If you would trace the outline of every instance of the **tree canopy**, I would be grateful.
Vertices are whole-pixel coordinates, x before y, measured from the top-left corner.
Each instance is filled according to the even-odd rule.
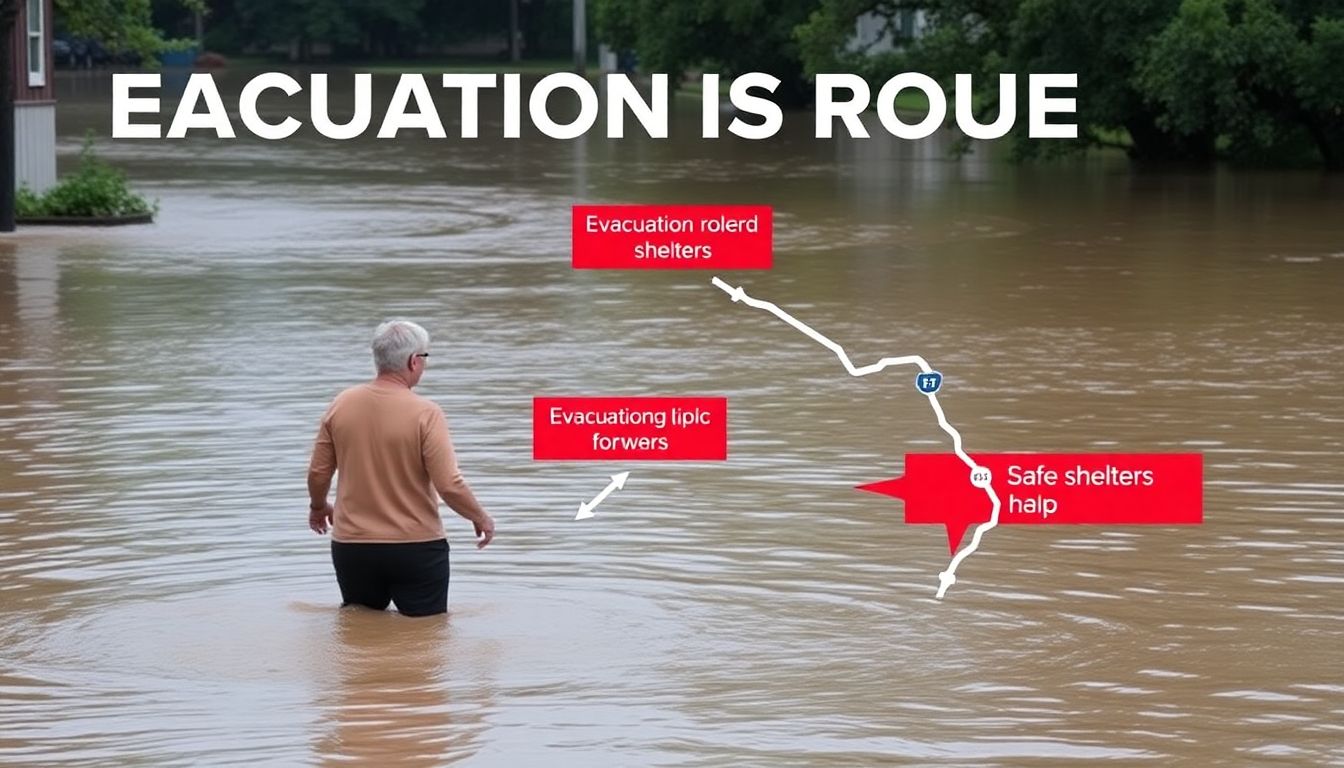
[[[1143,0],[1084,2],[1073,0],[923,0],[819,0],[818,7],[796,31],[805,72],[854,71],[878,81],[902,71],[922,71],[948,83],[956,72],[972,73],[979,84],[992,85],[995,73],[1077,72],[1078,123],[1084,127],[1077,142],[1030,142],[1019,134],[1017,148],[1024,155],[1115,143],[1123,138],[1135,159],[1204,161],[1218,156],[1249,163],[1313,163],[1344,168],[1344,0]],[[894,21],[902,11],[922,11],[927,24],[923,34],[902,40],[896,50],[874,53],[845,47],[857,18],[865,12]],[[982,117],[999,111],[992,86],[977,103]]]
[[[807,81],[818,73],[839,71],[863,74],[875,87],[900,71],[924,71],[950,88],[955,73],[971,73],[981,93],[975,104],[982,119],[997,113],[997,73],[1077,72],[1078,140],[1027,141],[1021,120],[1015,144],[1019,156],[1078,150],[1091,146],[1124,145],[1135,159],[1205,161],[1219,157],[1250,163],[1312,163],[1344,168],[1344,0],[828,0],[595,0],[598,31],[603,41],[637,52],[642,70],[676,73],[701,66],[731,75],[751,70],[770,72],[784,81],[783,102],[806,100]],[[881,21],[896,45],[866,50],[856,45],[856,22],[866,15]],[[923,23],[913,35],[910,22],[917,15]]]
[[[56,18],[62,29],[76,36],[95,39],[111,51],[136,53],[145,61],[154,61],[156,55],[171,45],[155,24],[153,17],[154,5],[151,0],[55,0]],[[191,10],[204,9],[206,0],[171,0],[179,7]]]
[[[679,75],[701,68],[730,76],[761,70],[781,79],[776,100],[797,107],[811,99],[810,79],[820,72],[856,72],[878,85],[901,71],[927,72],[949,88],[956,73],[971,73],[977,86],[976,110],[983,121],[997,114],[997,73],[1076,72],[1077,141],[1025,139],[1025,121],[1019,121],[1014,145],[1021,156],[1123,144],[1135,159],[1207,161],[1219,157],[1249,163],[1344,165],[1344,0],[798,0],[588,0],[595,33],[590,39],[637,53],[640,69]],[[337,56],[405,58],[437,45],[475,38],[497,37],[505,50],[509,3],[496,0],[210,0],[209,43],[227,50],[288,48],[293,56],[308,58],[312,44],[326,43]],[[166,45],[158,26],[183,34],[192,11],[203,8],[206,0],[55,0],[63,28],[148,57]],[[528,54],[566,52],[572,0],[528,0],[520,3]],[[862,17],[885,22],[895,44],[867,50],[856,45],[856,22]],[[916,34],[909,21],[920,18]]]
[[[508,50],[509,0],[455,0],[451,3],[434,0],[211,0],[205,39],[209,48],[229,53],[286,49],[291,57],[302,60],[317,58],[317,53],[337,59],[411,58],[423,51],[434,51],[460,42],[496,41],[500,56]],[[571,0],[511,0],[518,3],[523,49],[529,57],[569,53]],[[182,30],[190,28],[191,20],[173,0],[155,0],[155,17],[163,28]]]
[[[782,80],[775,97],[784,104],[805,104],[809,91],[795,29],[817,9],[819,0],[596,0],[594,7],[598,37],[614,48],[637,51],[640,70],[678,75],[689,69],[703,67],[729,76],[751,71],[767,72]]]

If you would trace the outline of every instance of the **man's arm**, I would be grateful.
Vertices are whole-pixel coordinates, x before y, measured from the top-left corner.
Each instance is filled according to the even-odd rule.
[[[479,549],[489,544],[493,537],[495,528],[493,519],[482,507],[466,482],[458,466],[446,419],[437,407],[426,426],[423,448],[425,466],[433,486],[445,503],[457,514],[473,523]]]
[[[468,485],[459,477],[459,482],[449,489],[440,489],[439,494],[446,504],[458,514],[472,522],[478,541],[478,548],[482,548],[489,544],[494,534],[494,522],[492,517],[482,508]]]
[[[310,497],[310,508],[318,508],[326,504],[332,481],[332,474],[328,472],[317,471],[310,468],[307,479],[307,486]]]
[[[309,526],[315,533],[324,534],[329,529],[334,511],[327,499],[333,476],[336,470],[336,456],[329,426],[328,419],[324,416],[314,443],[307,479],[307,486],[310,497]]]

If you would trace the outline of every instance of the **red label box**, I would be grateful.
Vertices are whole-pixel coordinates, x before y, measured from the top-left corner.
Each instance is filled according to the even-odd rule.
[[[989,485],[1000,499],[999,524],[1185,525],[1202,523],[1203,465],[1201,454],[1056,454],[1008,453],[1000,454],[974,454],[969,457],[990,473]],[[956,454],[906,454],[904,476],[865,485],[858,489],[904,499],[906,524],[943,524],[947,530],[950,550],[955,551],[967,527],[989,521],[993,506],[985,490],[972,484],[972,471]]]
[[[725,460],[727,456],[727,399],[720,397],[538,397],[533,400],[534,460],[615,460],[628,461]]]
[[[572,266],[578,269],[770,269],[773,257],[773,212],[771,206],[755,205],[575,205],[572,209]]]

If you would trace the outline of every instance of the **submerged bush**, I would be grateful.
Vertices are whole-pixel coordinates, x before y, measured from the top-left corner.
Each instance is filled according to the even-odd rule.
[[[124,174],[101,160],[94,154],[92,136],[85,139],[76,171],[60,180],[57,185],[40,195],[24,187],[18,190],[16,201],[16,212],[19,217],[115,217],[157,213],[157,203],[152,203],[129,189]]]
[[[25,185],[18,187],[16,195],[16,215],[20,218],[35,217],[43,215],[42,210],[42,198]]]

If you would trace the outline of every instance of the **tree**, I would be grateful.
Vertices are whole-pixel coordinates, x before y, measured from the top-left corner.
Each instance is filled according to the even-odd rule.
[[[1328,167],[1337,169],[1344,168],[1344,18],[1317,17],[1310,27],[1310,43],[1298,47],[1293,63],[1296,76],[1296,94],[1303,110],[1304,125],[1320,149]]]
[[[1075,0],[821,0],[820,7],[797,31],[807,73],[848,69],[880,82],[901,71],[924,71],[948,85],[955,73],[971,73],[986,88],[975,109],[982,119],[998,112],[991,76],[1001,73],[1077,72],[1077,113],[1081,136],[1074,142],[1026,140],[1024,120],[1018,123],[1014,144],[1020,156],[1115,144],[1123,136],[1132,157],[1141,160],[1210,160],[1219,156],[1250,163],[1316,163],[1332,168],[1344,167],[1344,0],[1146,0],[1082,2]],[[909,10],[925,13],[927,33],[904,42],[897,50],[873,55],[845,47],[857,17],[868,12],[890,20]]]
[[[311,60],[319,46],[330,46],[331,57],[351,59],[411,58],[423,51],[441,50],[477,41],[498,41],[497,53],[502,61],[507,55],[511,13],[516,10],[519,35],[526,57],[563,56],[572,50],[572,0],[330,0],[211,0],[210,28],[206,38],[211,49],[231,53],[285,49],[296,59]],[[172,31],[185,32],[192,27],[193,14],[182,12],[181,0],[153,0],[155,25]]]
[[[803,70],[801,54],[794,31],[818,5],[818,0],[777,0],[768,3],[757,0],[596,0],[594,7],[597,31],[602,41],[619,49],[636,51],[642,70],[668,73],[674,81],[688,69],[702,66],[730,77],[751,71],[767,72],[782,80],[774,100],[787,105],[801,105],[809,100],[811,89]]]
[[[1321,18],[1298,26],[1267,0],[1183,0],[1177,14],[1151,42],[1136,74],[1136,81],[1151,103],[1158,107],[1157,126],[1174,136],[1218,137],[1227,143],[1229,156],[1255,161],[1296,160],[1314,148],[1327,167],[1344,168],[1344,89],[1341,85],[1344,20]]]
[[[145,61],[153,61],[156,54],[163,50],[166,44],[161,32],[153,26],[151,15],[152,7],[150,0],[55,0],[56,13],[64,29],[73,35],[96,40],[110,51],[136,53]]]
[[[303,60],[311,59],[313,43],[329,43],[338,51],[351,51],[382,56],[400,56],[409,54],[421,32],[420,15],[424,6],[424,0],[236,0],[234,7],[241,36],[265,48],[277,44],[290,46],[293,57]]]
[[[1016,0],[1009,2],[954,0],[861,2],[857,0],[823,0],[822,8],[799,30],[809,73],[847,66],[878,83],[902,71],[923,71],[948,86],[956,73],[970,73],[977,88],[976,113],[982,119],[991,118],[1000,111],[995,88],[998,73],[1075,72],[1078,76],[1077,121],[1081,127],[1078,141],[1031,142],[1026,139],[1023,119],[1016,122],[1014,144],[1019,157],[1106,143],[1109,135],[1135,123],[1134,147],[1148,156],[1182,156],[1188,152],[1167,147],[1140,129],[1152,116],[1145,116],[1145,103],[1124,73],[1133,71],[1142,53],[1142,42],[1161,28],[1179,0],[1141,0],[1087,3],[1068,0]],[[890,20],[904,10],[924,13],[925,29],[920,36],[900,40],[896,50],[870,55],[864,51],[837,49],[835,40],[854,28],[855,18],[866,11]]]

